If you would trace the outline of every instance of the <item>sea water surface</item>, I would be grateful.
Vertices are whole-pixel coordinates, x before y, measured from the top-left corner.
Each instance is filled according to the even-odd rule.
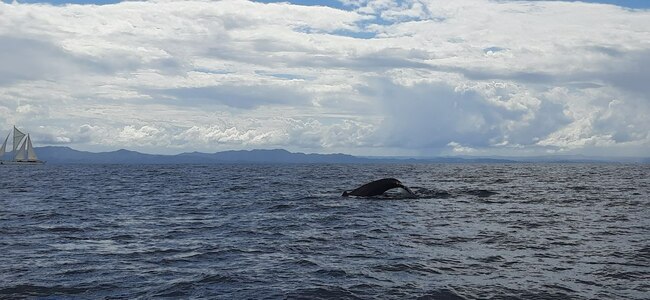
[[[274,299],[326,298],[343,299],[650,299],[650,165],[613,164],[483,164],[377,165],[234,165],[77,165],[2,166],[0,185],[0,298],[37,298],[122,299],[147,298]],[[417,199],[408,199],[397,193],[375,199],[340,197],[342,191],[385,176],[398,178],[420,195]]]

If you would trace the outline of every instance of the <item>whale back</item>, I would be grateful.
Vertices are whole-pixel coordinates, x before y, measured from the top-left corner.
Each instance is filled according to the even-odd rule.
[[[400,181],[394,178],[386,178],[374,181],[365,184],[357,188],[350,192],[344,192],[342,196],[360,196],[365,197],[381,195],[388,190],[399,187],[405,188],[409,191]]]

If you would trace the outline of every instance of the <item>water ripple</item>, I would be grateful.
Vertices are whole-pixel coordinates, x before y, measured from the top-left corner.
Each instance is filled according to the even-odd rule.
[[[532,164],[437,164],[429,165],[293,165],[119,166],[49,165],[24,168],[3,165],[4,177],[0,190],[0,298],[140,298],[371,299],[392,298],[429,299],[648,299],[650,271],[650,167],[646,165]],[[397,177],[419,195],[413,199],[397,192],[374,198],[342,198],[340,192],[381,177]]]

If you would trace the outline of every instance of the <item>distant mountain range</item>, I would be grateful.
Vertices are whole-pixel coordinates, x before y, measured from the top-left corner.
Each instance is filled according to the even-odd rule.
[[[242,163],[298,163],[302,164],[319,163],[506,163],[529,162],[633,162],[650,163],[650,158],[633,158],[621,160],[601,158],[577,157],[553,157],[503,158],[464,157],[406,158],[384,157],[361,157],[344,154],[316,154],[294,153],[283,149],[263,150],[249,150],[227,151],[212,153],[191,152],[174,155],[165,155],[147,154],[123,149],[115,151],[97,153],[75,150],[68,147],[52,146],[34,148],[39,157],[51,164],[209,164]]]
[[[230,163],[361,163],[428,163],[435,162],[446,163],[515,162],[509,160],[484,158],[476,159],[468,158],[446,157],[427,159],[403,158],[360,157],[344,154],[316,154],[294,153],[282,149],[264,150],[249,150],[227,151],[212,153],[191,152],[174,155],[165,155],[147,154],[123,149],[115,151],[97,153],[75,150],[68,147],[47,146],[34,148],[39,158],[53,164],[69,164],[73,163],[90,164],[207,164]]]

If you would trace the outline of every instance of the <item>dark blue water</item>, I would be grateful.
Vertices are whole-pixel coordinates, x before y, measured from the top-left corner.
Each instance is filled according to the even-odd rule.
[[[530,299],[650,299],[650,165],[527,164],[443,165],[222,165],[200,166],[3,166],[0,184],[0,298],[46,297],[83,298],[149,298],[156,297],[245,299],[319,298]],[[397,192],[381,199],[341,198],[342,191],[382,177],[396,177],[421,195],[419,199],[404,199]]]

